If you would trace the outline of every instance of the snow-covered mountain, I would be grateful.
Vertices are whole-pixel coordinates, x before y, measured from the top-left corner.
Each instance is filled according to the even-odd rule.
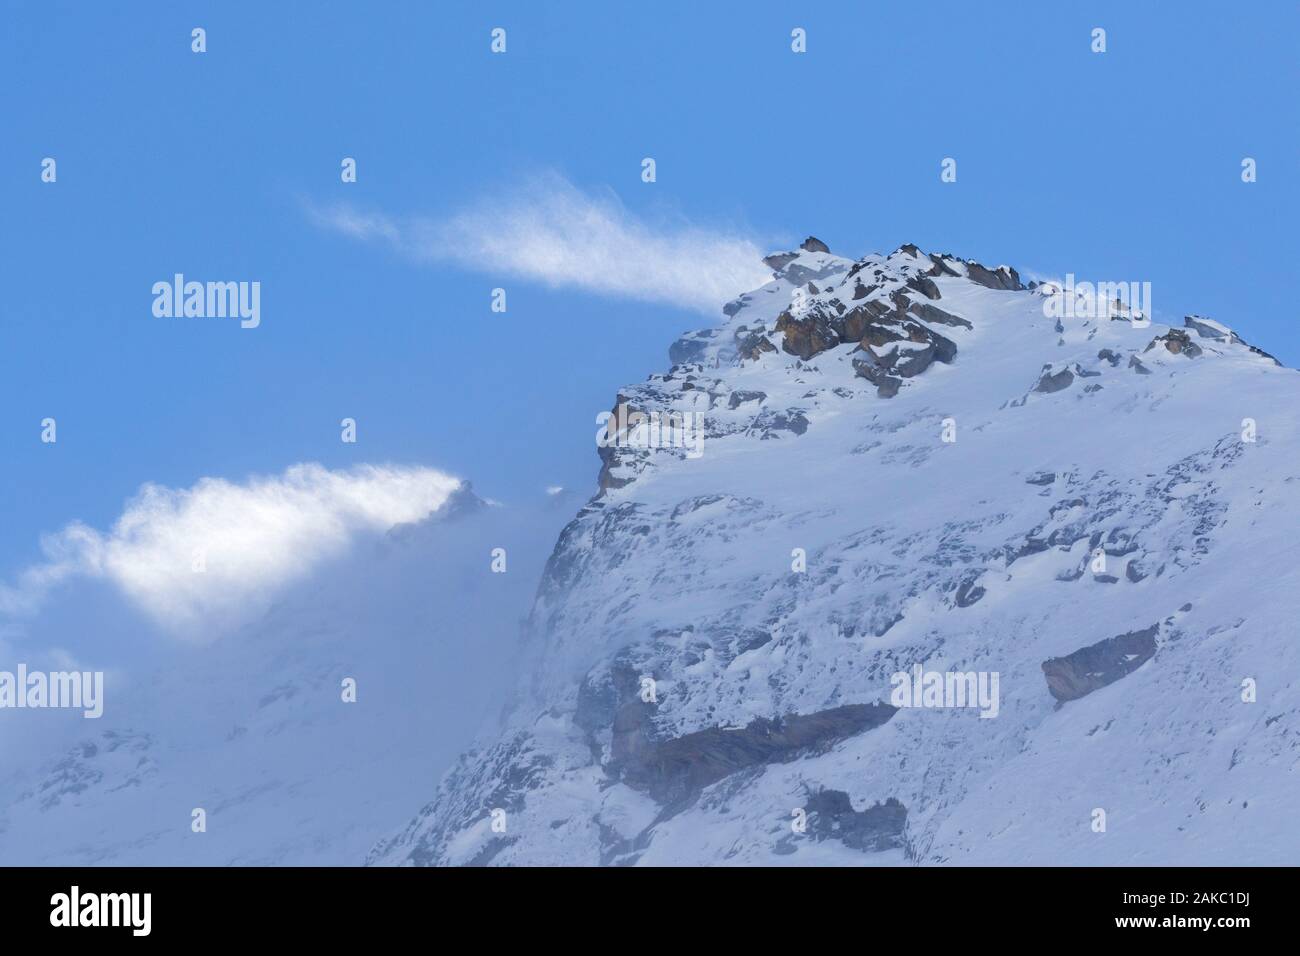
[[[1180,328],[1151,323],[1121,303],[1089,319],[1052,284],[1025,288],[1016,272],[904,246],[886,256],[843,259],[812,238],[797,250],[767,258],[773,281],[727,305],[720,326],[686,335],[671,347],[671,369],[619,394],[602,461],[599,492],[564,529],[543,575],[531,620],[529,677],[505,725],[463,756],[415,817],[369,852],[370,864],[1275,864],[1295,862],[1300,836],[1290,817],[1300,771],[1300,648],[1294,625],[1300,582],[1300,378],[1214,320],[1190,316]],[[896,677],[916,669],[997,678],[997,707],[899,706]],[[703,445],[663,441],[637,412],[702,415]]]

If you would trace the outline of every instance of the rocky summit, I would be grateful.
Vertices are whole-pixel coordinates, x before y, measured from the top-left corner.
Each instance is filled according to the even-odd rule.
[[[1053,284],[1024,286],[1017,271],[903,245],[890,254],[844,259],[810,236],[799,248],[767,257],[772,281],[724,305],[720,325],[684,335],[669,348],[670,368],[616,395],[616,408],[702,421],[702,455],[644,438],[633,414],[601,452],[600,489],[563,530],[544,573],[529,624],[527,677],[505,722],[465,754],[409,822],[373,847],[370,864],[1170,864],[1293,863],[1300,837],[1290,820],[1300,742],[1300,653],[1292,611],[1300,580],[1292,539],[1300,521],[1300,378],[1217,320],[1193,315],[1171,328],[1117,306],[1092,317],[1052,318]],[[994,675],[999,706],[977,708],[960,693],[974,675]],[[895,679],[915,670],[947,685],[896,698]]]

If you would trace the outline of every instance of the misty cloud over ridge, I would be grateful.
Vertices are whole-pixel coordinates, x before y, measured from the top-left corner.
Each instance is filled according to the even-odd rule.
[[[24,571],[14,583],[0,586],[0,613],[17,614],[36,612],[56,585],[78,576],[109,581],[126,599],[167,631],[190,637],[196,625],[226,617],[306,576],[322,563],[343,553],[357,536],[420,520],[438,509],[461,484],[460,480],[428,467],[365,465],[334,471],[315,463],[294,464],[278,475],[252,477],[242,483],[205,477],[189,488],[175,489],[152,483],[143,486],[107,533],[76,521],[41,540],[46,559]]]

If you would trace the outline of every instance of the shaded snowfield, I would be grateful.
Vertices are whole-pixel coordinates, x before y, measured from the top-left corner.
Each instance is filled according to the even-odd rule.
[[[8,761],[0,771],[0,860],[7,864],[222,865],[339,865],[359,862],[376,837],[419,802],[474,734],[494,722],[514,673],[519,634],[541,565],[563,514],[482,506],[471,494],[454,498],[426,521],[360,539],[346,555],[331,560],[248,624],[198,647],[181,648],[157,669],[132,668],[107,675],[105,716],[98,720],[51,711],[6,711]],[[490,573],[490,552],[507,546],[507,574]],[[192,809],[207,811],[207,832],[191,832]],[[356,680],[356,703],[342,702],[343,678]]]

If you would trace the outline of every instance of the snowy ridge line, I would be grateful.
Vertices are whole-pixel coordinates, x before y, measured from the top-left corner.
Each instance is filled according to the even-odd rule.
[[[463,757],[415,819],[370,851],[370,864],[627,864],[1206,863],[1292,859],[1298,838],[1269,807],[1285,802],[1297,728],[1297,660],[1287,596],[1300,582],[1289,533],[1300,516],[1300,379],[1220,324],[1191,315],[1178,330],[1130,313],[1053,317],[1044,305],[1053,290],[1023,287],[1015,271],[903,246],[888,255],[845,260],[811,237],[797,250],[767,257],[774,279],[728,304],[717,328],[685,334],[670,349],[671,368],[616,396],[624,439],[641,427],[628,413],[695,414],[703,424],[702,454],[630,441],[600,447],[599,491],[562,532],[544,572],[530,622],[529,676],[504,727]],[[919,675],[907,707],[890,704],[899,673]],[[952,698],[962,685],[999,698],[978,709]]]

